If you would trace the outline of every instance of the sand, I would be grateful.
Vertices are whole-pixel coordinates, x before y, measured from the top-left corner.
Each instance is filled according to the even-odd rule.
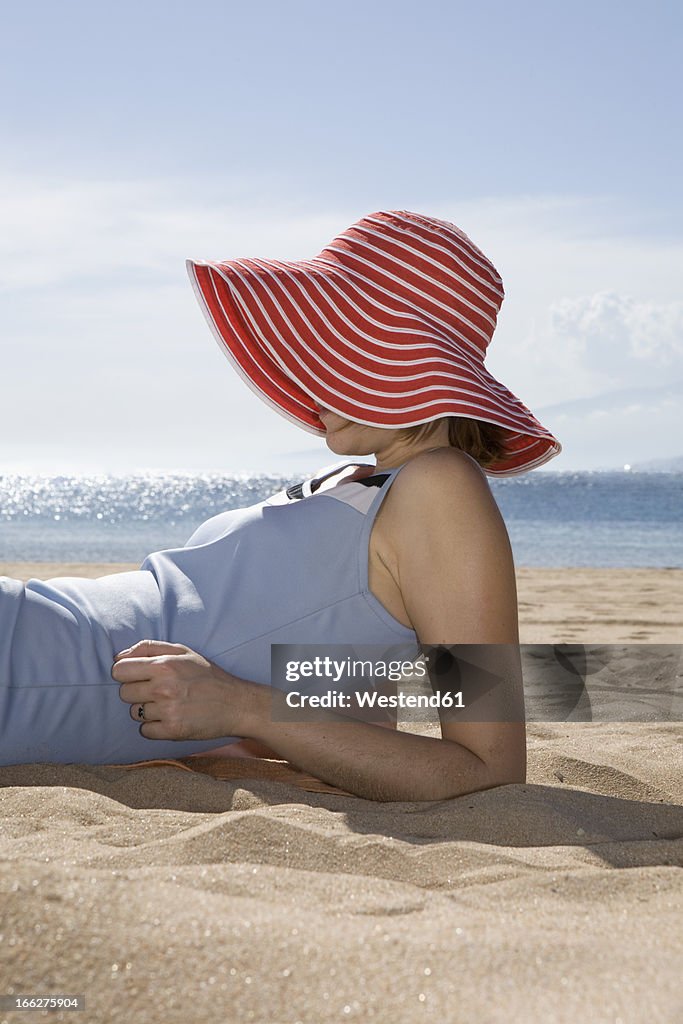
[[[339,1022],[580,1022],[651,1024],[683,1020],[683,888],[682,725],[662,717],[644,721],[531,721],[528,782],[436,803],[376,803],[327,791],[309,792],[310,780],[276,761],[225,761],[221,779],[175,764],[133,768],[37,765],[0,768],[1,922],[0,993],[85,995],[83,1015],[0,1012],[0,1021],[50,1020],[283,1024]],[[683,570],[524,570],[519,572],[521,641],[530,644],[584,644],[590,658],[602,657],[606,645],[652,645],[638,650],[624,646],[619,670],[625,681],[654,679],[683,634]],[[20,577],[78,574],[83,566],[4,565],[0,573]],[[125,567],[106,566],[86,567],[91,576]],[[648,700],[667,691],[661,683],[648,691]]]

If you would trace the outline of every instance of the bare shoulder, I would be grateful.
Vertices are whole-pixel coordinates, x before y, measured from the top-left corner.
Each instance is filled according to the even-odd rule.
[[[416,456],[398,472],[387,497],[388,513],[384,528],[382,558],[399,590],[407,616],[422,643],[517,643],[517,606],[514,564],[507,530],[484,473],[476,461],[461,451],[444,448]]]
[[[395,530],[400,526],[414,524],[417,517],[423,522],[434,522],[445,517],[451,522],[460,514],[497,514],[498,510],[483,469],[472,457],[456,448],[443,448],[420,454],[403,466],[393,483],[387,499],[387,526]]]

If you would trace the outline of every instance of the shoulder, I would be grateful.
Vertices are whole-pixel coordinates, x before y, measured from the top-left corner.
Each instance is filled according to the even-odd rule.
[[[387,560],[395,566],[428,547],[438,560],[437,551],[448,548],[462,558],[463,548],[486,546],[492,551],[509,545],[506,528],[483,469],[472,457],[455,448],[444,448],[419,455],[404,465],[396,476],[386,499],[382,533]]]
[[[482,468],[473,457],[456,447],[443,447],[417,455],[403,466],[397,478],[408,475],[419,475],[425,478],[434,475],[447,477],[453,474],[470,475],[486,480],[486,476]]]
[[[385,536],[386,560],[401,595],[407,615],[421,641],[427,643],[516,643],[516,590],[513,558],[507,531],[483,470],[472,458],[457,450],[439,449],[416,457],[404,466],[397,475],[386,501],[392,501]]]
[[[417,511],[423,516],[436,517],[441,510],[452,514],[456,509],[471,510],[474,504],[481,510],[486,507],[496,507],[485,472],[480,465],[470,456],[458,449],[445,447],[418,455],[403,466],[393,482],[390,495],[393,499],[391,504],[396,514],[411,518]]]

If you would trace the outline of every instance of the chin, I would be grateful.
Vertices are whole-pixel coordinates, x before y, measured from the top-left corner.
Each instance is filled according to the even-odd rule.
[[[373,450],[366,445],[354,444],[352,440],[332,437],[326,437],[326,444],[329,450],[336,454],[347,456],[365,456],[374,454]]]
[[[350,449],[349,445],[326,437],[326,447],[332,452],[336,454],[343,455],[354,454]]]

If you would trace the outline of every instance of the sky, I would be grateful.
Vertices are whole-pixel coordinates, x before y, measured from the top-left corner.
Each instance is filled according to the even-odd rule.
[[[310,258],[361,216],[380,209],[406,209],[450,220],[462,228],[496,265],[507,293],[486,364],[560,438],[564,450],[547,469],[570,470],[614,467],[683,454],[683,237],[681,95],[682,4],[676,0],[464,2],[352,0],[342,5],[308,0],[186,3],[120,0],[115,6],[70,0],[12,3],[0,0],[0,352],[2,356],[0,472],[268,471],[310,456],[314,466],[337,460],[320,439],[287,422],[247,389],[215,344],[188,283],[184,259],[243,257]]]

